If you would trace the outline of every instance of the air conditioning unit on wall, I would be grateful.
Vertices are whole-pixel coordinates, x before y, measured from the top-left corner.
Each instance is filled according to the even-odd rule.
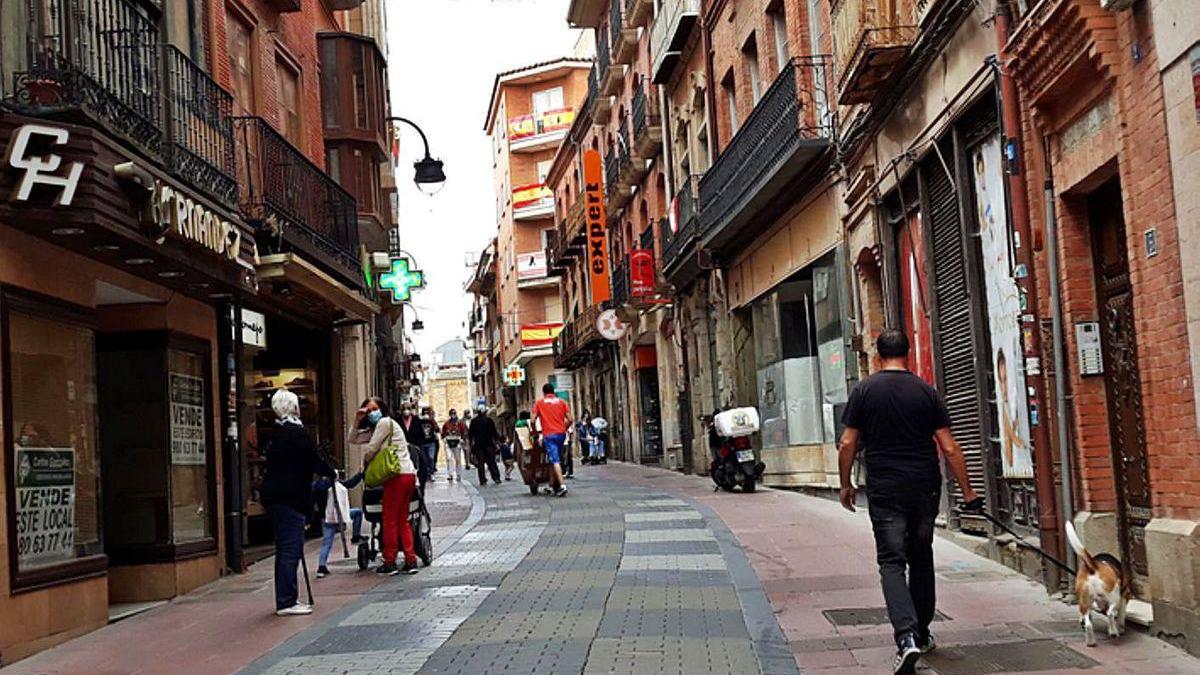
[[[1130,8],[1138,1],[1136,0],[1100,0],[1100,5],[1102,9],[1114,12]]]

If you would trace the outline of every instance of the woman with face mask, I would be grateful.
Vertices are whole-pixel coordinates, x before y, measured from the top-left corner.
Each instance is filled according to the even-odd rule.
[[[416,485],[416,470],[407,451],[398,452],[401,462],[401,473],[389,479],[383,484],[382,517],[383,562],[375,571],[380,574],[395,575],[400,573],[417,574],[418,568],[411,528],[408,523],[408,510]],[[363,461],[364,472],[380,450],[397,445],[406,449],[408,441],[404,431],[398,423],[389,416],[387,404],[377,396],[367,399],[356,413],[352,434],[349,441],[366,445]],[[396,565],[401,548],[404,553],[403,568]]]

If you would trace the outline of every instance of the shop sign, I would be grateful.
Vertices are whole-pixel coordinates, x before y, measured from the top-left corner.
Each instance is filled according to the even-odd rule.
[[[526,373],[524,368],[518,364],[510,364],[505,370],[503,374],[503,380],[505,385],[514,387],[522,385],[525,381],[526,377]]]
[[[390,271],[384,273],[380,276],[379,287],[389,292],[393,303],[406,301],[410,299],[412,290],[425,287],[425,278],[422,270],[411,269],[410,261],[405,258],[397,258],[392,261]]]
[[[171,464],[176,465],[202,465],[206,463],[206,433],[204,395],[204,384],[201,378],[179,373],[171,372],[169,376],[170,404],[170,432]]]
[[[634,297],[645,297],[655,295],[655,279],[654,256],[653,251],[648,249],[635,249],[630,252],[630,273],[631,285],[630,294]]]
[[[142,215],[143,224],[147,227],[150,236],[161,244],[169,233],[202,246],[231,260],[238,260],[241,247],[241,231],[231,222],[222,217],[185,192],[155,178],[149,190],[149,201]],[[117,174],[133,177],[136,171],[129,162],[116,167]]]
[[[243,345],[265,349],[267,345],[265,317],[262,313],[242,308],[241,313],[241,335]]]
[[[627,324],[621,321],[614,309],[609,309],[600,313],[597,319],[596,327],[601,336],[608,340],[613,341],[621,339],[625,334],[627,330]]]
[[[16,129],[11,139],[7,154],[7,164],[13,168],[24,172],[12,196],[13,201],[27,201],[35,184],[60,188],[60,193],[55,203],[59,206],[70,206],[84,167],[83,162],[73,162],[67,168],[65,176],[58,173],[62,163],[62,157],[52,153],[44,155],[29,155],[30,141],[39,136],[49,138],[54,145],[65,145],[69,139],[69,132],[65,129],[37,124],[26,124]]]
[[[75,513],[75,452],[73,448],[27,448],[17,447],[16,453],[17,545],[19,568],[24,569],[74,560]]]
[[[587,230],[587,262],[590,276],[591,302],[594,305],[609,301],[611,297],[608,257],[607,231],[602,173],[602,163],[599,150],[589,149],[583,154],[585,214]]]
[[[568,392],[574,390],[574,382],[572,373],[565,371],[554,372],[550,376],[550,380],[556,391],[557,392]]]

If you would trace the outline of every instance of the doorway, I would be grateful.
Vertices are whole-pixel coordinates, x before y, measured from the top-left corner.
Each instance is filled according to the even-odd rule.
[[[1118,509],[1118,536],[1122,550],[1122,559],[1133,574],[1135,589],[1140,596],[1145,594],[1147,569],[1145,538],[1145,528],[1151,517],[1151,501],[1145,438],[1145,429],[1129,263],[1120,182],[1114,177],[1087,196],[1088,219],[1090,223],[1102,347],[1109,430]]]

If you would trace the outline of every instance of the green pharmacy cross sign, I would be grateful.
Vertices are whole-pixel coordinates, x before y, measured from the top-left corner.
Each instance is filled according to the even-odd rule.
[[[409,301],[413,289],[423,288],[425,284],[424,271],[410,269],[410,260],[403,258],[392,259],[391,270],[380,275],[379,288],[389,290],[393,302]]]

